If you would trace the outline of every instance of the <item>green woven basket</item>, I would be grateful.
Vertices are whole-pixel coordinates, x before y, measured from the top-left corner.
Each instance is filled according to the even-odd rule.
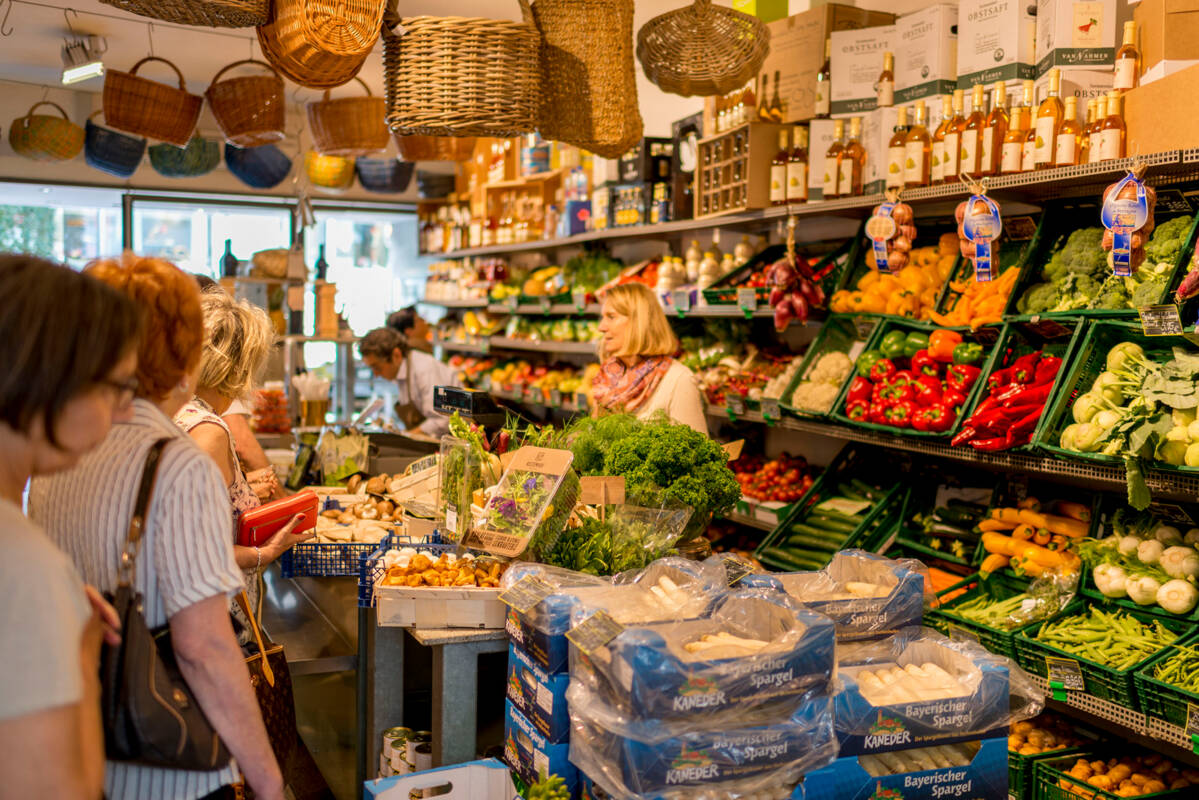
[[[218,142],[201,136],[193,136],[186,147],[180,148],[170,144],[163,143],[152,145],[147,149],[152,167],[162,176],[170,178],[183,178],[198,177],[212,172],[221,160],[221,150]]]

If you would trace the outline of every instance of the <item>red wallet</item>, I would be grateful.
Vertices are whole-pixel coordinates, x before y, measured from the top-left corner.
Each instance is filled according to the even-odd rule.
[[[309,490],[261,506],[248,511],[241,516],[237,540],[237,544],[247,547],[260,546],[281,530],[294,516],[301,513],[306,515],[305,520],[294,529],[293,533],[298,534],[315,528],[319,509],[319,499],[316,493]]]

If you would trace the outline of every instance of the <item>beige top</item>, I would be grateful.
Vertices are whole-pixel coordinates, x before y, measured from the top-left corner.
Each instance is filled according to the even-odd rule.
[[[679,361],[675,360],[661,380],[654,392],[635,414],[638,419],[645,420],[657,411],[662,410],[674,421],[688,426],[703,434],[708,435],[707,421],[704,409],[704,402],[693,372]]]

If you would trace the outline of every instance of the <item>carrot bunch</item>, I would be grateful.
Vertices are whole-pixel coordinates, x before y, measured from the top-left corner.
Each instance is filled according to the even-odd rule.
[[[987,574],[1008,566],[1019,574],[1035,577],[1051,572],[1076,572],[1082,563],[1078,556],[1070,550],[1071,543],[1087,536],[1090,525],[1090,509],[1082,504],[1059,500],[1055,505],[1056,514],[1043,513],[1036,498],[1027,498],[1015,508],[1008,507],[992,509],[990,518],[979,523],[983,546],[988,554],[980,566],[980,573]]]
[[[975,330],[982,325],[1001,322],[1003,313],[1019,274],[1019,268],[1014,266],[1003,271],[996,280],[979,283],[973,273],[964,281],[951,281],[950,289],[959,295],[951,309],[945,314],[931,313],[930,319],[940,325],[947,327],[968,326]]]

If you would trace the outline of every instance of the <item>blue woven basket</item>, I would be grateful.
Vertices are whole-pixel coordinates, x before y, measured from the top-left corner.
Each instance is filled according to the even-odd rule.
[[[225,157],[226,165],[230,172],[249,187],[257,189],[270,189],[280,184],[290,173],[293,161],[275,145],[270,144],[249,148],[243,148],[226,142],[225,149]]]
[[[420,197],[427,199],[436,199],[443,198],[455,190],[455,176],[451,174],[434,173],[418,171],[416,177]]]
[[[413,176],[415,164],[401,161],[395,158],[380,158],[358,157],[355,165],[358,178],[363,188],[370,192],[383,193],[401,193],[407,190]]]
[[[153,145],[148,148],[151,164],[160,175],[170,178],[185,178],[202,176],[214,170],[221,160],[221,154],[218,142],[199,136],[193,136],[186,147],[181,148],[165,143]]]
[[[85,138],[84,151],[86,163],[96,169],[120,178],[128,178],[135,172],[144,157],[147,146],[146,139],[128,135],[96,124],[90,117],[85,124]],[[96,111],[92,116],[102,112]]]

